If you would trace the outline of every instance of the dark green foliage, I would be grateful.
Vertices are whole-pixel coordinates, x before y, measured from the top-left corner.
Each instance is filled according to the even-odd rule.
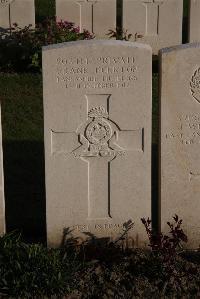
[[[175,223],[170,226],[171,237],[163,236],[161,243],[157,246],[158,242],[154,240],[150,237],[150,246],[154,250],[123,249],[120,244],[125,235],[116,242],[104,244],[97,244],[93,238],[89,238],[84,244],[78,245],[74,239],[74,246],[71,242],[59,249],[48,249],[41,245],[29,245],[22,242],[19,234],[13,233],[0,238],[0,294],[15,298],[40,298],[57,296],[53,298],[122,298],[126,299],[137,298],[199,298],[200,294],[200,252],[193,252],[193,261],[195,256],[195,263],[188,261],[189,257],[186,252],[174,251],[171,266],[173,269],[169,276],[169,269],[166,267],[164,247],[169,247],[162,242],[165,240],[185,240],[184,234],[180,227],[181,223],[175,219]],[[142,220],[148,230],[149,227],[149,220]],[[174,242],[177,247],[179,243]]]
[[[132,35],[132,34],[128,32],[128,30],[123,29],[119,27],[117,27],[116,30],[108,30],[108,34],[107,34],[110,39],[113,38],[117,40],[121,40],[128,41],[131,39]]]
[[[169,236],[165,235],[162,233],[154,233],[151,226],[151,221],[148,217],[147,221],[145,218],[140,219],[145,227],[147,235],[149,239],[149,247],[151,247],[152,251],[155,253],[159,254],[163,259],[163,263],[173,263],[174,259],[176,256],[177,248],[178,250],[181,246],[181,245],[184,241],[186,244],[188,240],[187,237],[183,231],[181,227],[182,225],[182,219],[181,219],[176,215],[173,217],[174,223],[166,222],[169,227]]]
[[[82,33],[79,33],[79,28],[75,27],[73,23],[65,21],[66,22],[57,22],[52,18],[46,19],[41,23],[37,24],[35,29],[31,29],[31,25],[21,29],[14,23],[11,35],[9,31],[0,33],[0,72],[14,72],[37,71],[41,71],[41,66],[42,62],[41,60],[42,46],[47,46],[47,45],[78,40],[91,39],[92,35],[86,30]]]
[[[0,238],[0,292],[16,298],[19,296],[23,298],[31,298],[32,295],[37,297],[45,295],[48,296],[55,294],[62,294],[69,292],[69,288],[74,272],[80,268],[80,263],[76,262],[71,252],[69,255],[66,249],[64,253],[61,249],[48,249],[41,245],[36,244],[32,245],[28,245],[22,242],[19,234],[15,233],[12,233]]]
[[[2,109],[3,138],[4,141],[21,141],[25,140],[32,141],[39,141],[43,142],[43,114],[42,91],[42,79],[40,74],[35,74],[0,74],[0,93]]]
[[[117,260],[111,264],[101,263],[96,262],[88,268],[77,273],[75,277],[78,282],[75,293],[80,293],[82,298],[152,298],[160,298],[163,296],[167,296],[164,298],[181,298],[192,295],[195,296],[200,295],[200,265],[198,268],[182,259],[177,257],[174,266],[181,278],[177,281],[175,277],[172,277],[168,280],[166,280],[166,274],[161,259],[149,251],[135,250],[134,251],[124,254],[122,258]]]

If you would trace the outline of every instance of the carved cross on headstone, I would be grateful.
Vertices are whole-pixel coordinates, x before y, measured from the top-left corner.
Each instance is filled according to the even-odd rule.
[[[86,95],[87,103],[87,110],[86,122],[82,124],[72,132],[59,132],[51,131],[52,136],[51,140],[52,144],[52,154],[72,154],[76,158],[80,158],[88,164],[88,219],[99,219],[112,217],[110,207],[110,162],[119,156],[123,156],[129,151],[143,151],[143,129],[131,130],[121,130],[119,126],[109,118],[109,100],[112,95],[107,95]],[[77,146],[77,141],[79,142],[79,146]]]
[[[11,30],[12,25],[11,14],[11,10],[10,6],[13,1],[14,3],[14,0],[0,0],[0,9],[3,8],[5,8],[6,6],[8,16],[8,20],[9,28],[6,29],[9,29]]]
[[[143,2],[146,8],[146,22],[145,35],[147,36],[158,35],[159,33],[159,14],[160,6],[163,2],[163,0],[146,0]]]
[[[92,33],[94,33],[93,23],[94,15],[94,5],[99,1],[97,0],[80,0],[76,2],[80,5],[80,32],[84,31],[82,30],[87,28],[83,28],[82,29],[82,24],[83,16],[85,16],[84,18],[90,21],[88,25],[89,27],[86,29],[88,30]],[[88,7],[89,5],[89,9]]]

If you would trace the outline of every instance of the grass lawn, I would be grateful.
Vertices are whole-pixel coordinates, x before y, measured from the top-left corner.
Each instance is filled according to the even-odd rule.
[[[2,106],[2,119],[4,131],[4,135],[3,137],[5,141],[27,140],[34,141],[43,141],[43,120],[42,97],[42,78],[40,74],[0,74],[0,83]]]
[[[3,137],[4,159],[5,184],[7,227],[8,231],[18,228],[23,230],[25,235],[31,236],[37,240],[44,238],[45,232],[45,202],[44,179],[43,120],[42,93],[42,84],[41,75],[37,74],[0,74],[0,95],[2,102],[2,115]]]

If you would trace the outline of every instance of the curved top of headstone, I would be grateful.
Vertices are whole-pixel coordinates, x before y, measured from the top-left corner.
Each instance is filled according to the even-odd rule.
[[[0,6],[5,6],[10,4],[16,0],[0,0]]]
[[[152,51],[152,49],[149,45],[141,43],[124,41],[116,40],[84,40],[80,41],[77,41],[67,42],[51,45],[45,46],[43,47],[43,51],[45,50],[49,50],[63,48],[74,46],[78,47],[81,46],[104,46],[123,46],[127,48],[129,47],[136,48],[145,49],[151,51]]]
[[[194,43],[189,43],[175,46],[169,47],[164,48],[159,51],[162,54],[176,51],[189,49],[200,48],[200,42],[196,42]]]

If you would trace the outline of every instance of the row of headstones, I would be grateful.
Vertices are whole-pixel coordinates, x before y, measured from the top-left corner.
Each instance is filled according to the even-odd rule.
[[[123,28],[127,29],[132,35],[131,40],[147,43],[153,48],[153,54],[158,54],[158,50],[164,47],[178,45],[182,43],[182,29],[183,7],[183,0],[123,0],[122,16],[123,22]],[[101,39],[108,38],[108,33],[109,29],[115,30],[116,26],[117,12],[116,6],[118,0],[56,0],[56,14],[58,20],[65,20],[73,22],[80,27],[81,32],[86,29],[95,34],[96,38]],[[35,15],[34,0],[0,0],[0,28],[9,28],[13,23],[17,23],[21,27],[31,24],[35,27]],[[200,41],[200,0],[190,0],[189,42],[195,42]]]
[[[43,48],[44,121],[46,173],[46,208],[48,245],[57,247],[61,242],[64,233],[84,240],[90,234],[100,238],[117,237],[132,219],[135,226],[129,232],[129,246],[145,246],[148,241],[140,217],[151,217],[151,136],[152,114],[152,49],[147,45],[131,42],[113,41],[98,41],[92,40],[59,44]],[[162,231],[167,232],[167,223],[175,213],[183,219],[183,227],[189,238],[188,248],[197,248],[200,244],[200,81],[200,44],[188,44],[180,46],[163,49],[160,54],[160,125],[161,129],[160,144],[160,183],[161,225]],[[3,171],[1,166],[0,230],[4,231]]]
[[[17,24],[20,28],[24,28],[25,26],[32,25],[32,28],[36,27],[35,26],[35,5],[34,0],[0,0],[0,30],[9,29],[14,26],[13,25],[13,24]]]

